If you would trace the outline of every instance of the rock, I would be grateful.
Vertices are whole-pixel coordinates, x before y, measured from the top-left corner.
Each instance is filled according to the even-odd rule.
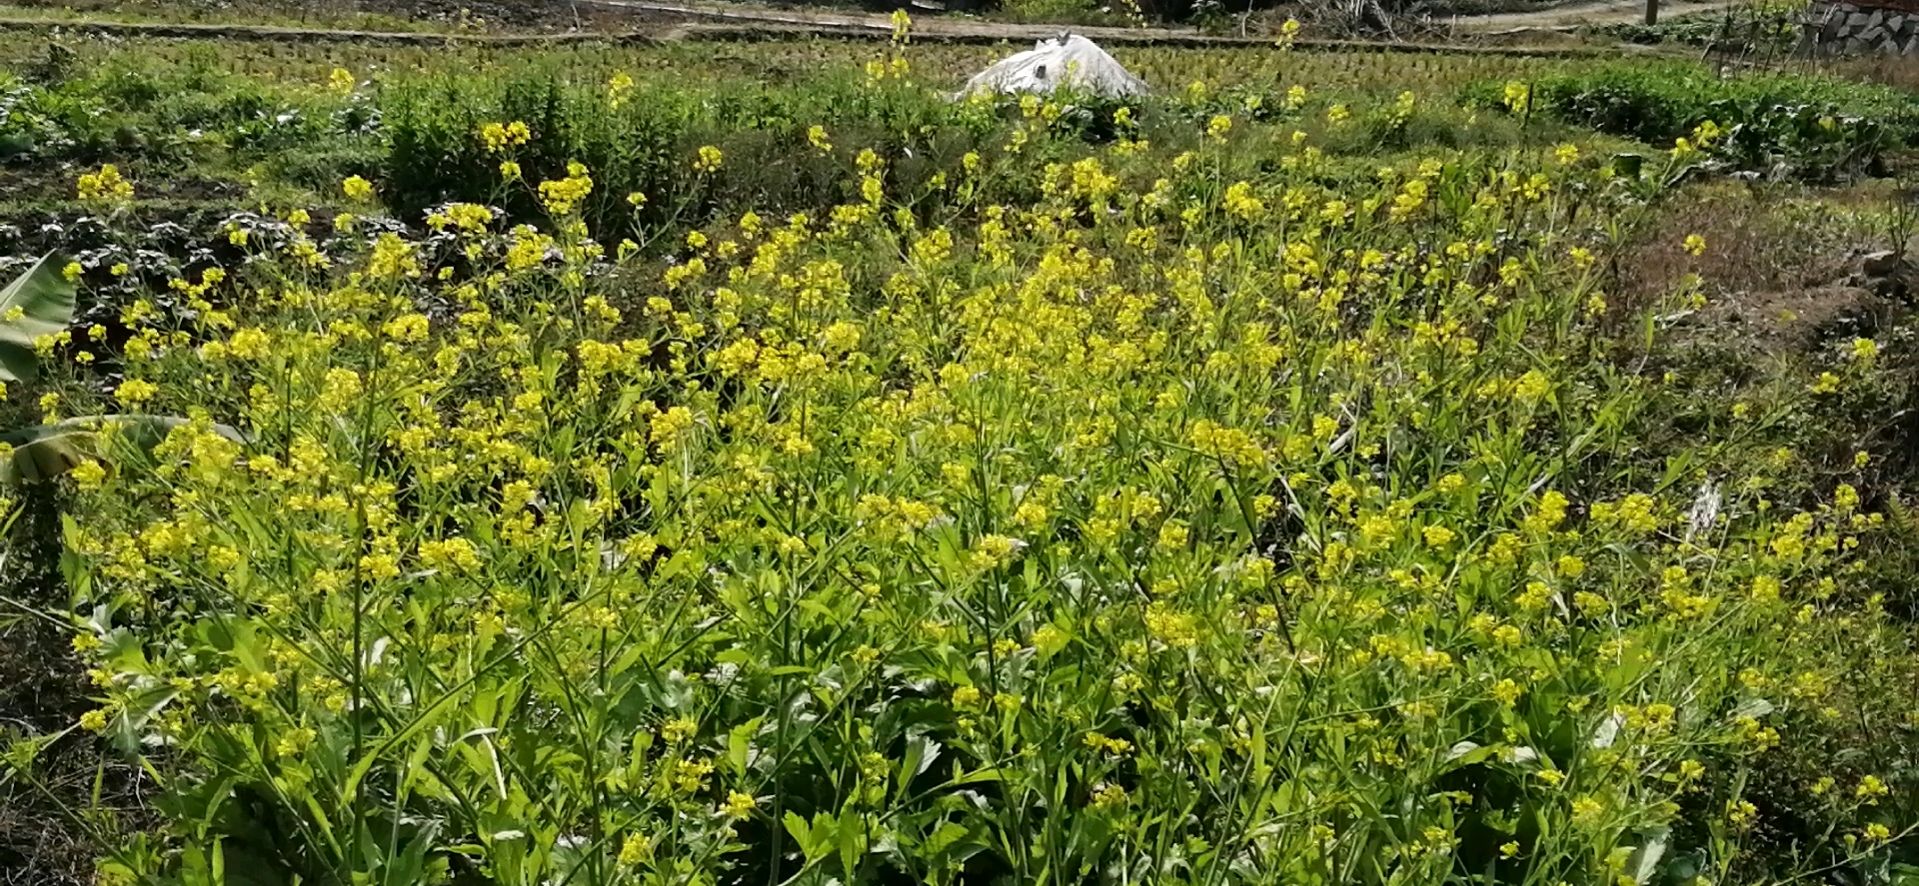
[[[1889,32],[1896,34],[1901,32],[1905,28],[1906,22],[1906,17],[1902,14],[1895,13],[1887,17],[1883,23],[1883,27]]]
[[[1844,27],[1850,31],[1855,31],[1862,30],[1869,26],[1871,16],[1866,13],[1860,12],[1854,12],[1846,17]]]
[[[1919,55],[1919,35],[1914,35],[1906,42],[1902,51],[1902,55],[1909,57]]]
[[[1908,300],[1919,293],[1919,265],[1897,251],[1881,250],[1863,255],[1860,259],[1861,273],[1854,275],[1852,282],[1860,286],[1868,287],[1879,296],[1893,299]]]
[[[1882,25],[1885,19],[1885,11],[1881,9],[1873,9],[1868,16],[1868,27],[1878,27]]]
[[[1863,43],[1866,49],[1874,49],[1886,34],[1882,27],[1875,25],[1867,28],[1856,35],[1857,39]]]
[[[1866,274],[1876,277],[1883,277],[1892,273],[1899,268],[1903,260],[1898,254],[1891,250],[1882,250],[1866,254],[1862,258],[1862,269]]]

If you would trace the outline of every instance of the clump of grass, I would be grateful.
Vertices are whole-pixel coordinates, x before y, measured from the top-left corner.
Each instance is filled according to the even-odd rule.
[[[1727,134],[1717,141],[1716,155],[1736,168],[1771,172],[1786,171],[1814,178],[1830,178],[1877,169],[1886,154],[1910,144],[1919,133],[1919,102],[1896,89],[1821,76],[1773,73],[1721,77],[1694,65],[1631,63],[1513,83],[1523,88],[1532,110],[1661,146],[1686,138],[1705,123]],[[1486,86],[1474,91],[1480,106],[1510,104],[1511,89],[1496,95],[1497,87]]]

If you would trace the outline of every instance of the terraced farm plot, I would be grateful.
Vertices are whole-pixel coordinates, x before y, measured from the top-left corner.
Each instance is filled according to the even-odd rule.
[[[58,45],[14,33],[2,39],[0,242],[23,277],[0,297],[7,536],[0,708],[0,882],[470,884],[1903,882],[1919,871],[1912,521],[1911,209],[1897,184],[1919,117],[1911,94],[1807,73],[1716,78],[1681,63],[1491,54],[1114,47],[1156,94],[1130,104],[1077,95],[950,98],[1000,47],[808,40],[504,46],[77,38]]]

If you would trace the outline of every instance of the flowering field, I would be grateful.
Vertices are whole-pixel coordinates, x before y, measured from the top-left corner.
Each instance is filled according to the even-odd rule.
[[[74,197],[116,234],[59,275],[77,287],[78,322],[0,343],[40,372],[9,387],[15,474],[64,474],[14,491],[17,513],[58,508],[58,603],[19,607],[66,627],[92,681],[87,711],[63,726],[8,735],[0,784],[43,785],[35,757],[86,740],[133,764],[138,808],[45,791],[97,841],[101,882],[292,884],[1123,883],[1903,883],[1919,875],[1919,675],[1898,454],[1852,419],[1904,394],[1909,336],[1846,335],[1745,373],[1696,358],[1713,281],[1693,272],[1657,292],[1622,282],[1651,247],[1706,266],[1712,233],[1662,226],[1732,135],[1706,122],[1676,145],[1637,146],[1532,118],[1528,81],[1502,74],[1481,106],[1432,108],[1407,88],[1327,96],[1320,83],[1200,82],[1135,108],[1036,100],[945,104],[897,46],[854,77],[769,94],[711,142],[625,152],[654,81],[600,70],[539,95],[445,81],[380,86],[387,154],[309,204],[262,205],[156,280],[135,243],[152,179],[90,164]],[[351,107],[373,89],[344,69],[318,87]]]

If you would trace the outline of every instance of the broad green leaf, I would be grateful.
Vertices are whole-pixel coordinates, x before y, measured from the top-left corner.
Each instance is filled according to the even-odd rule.
[[[909,738],[905,753],[902,758],[897,779],[899,789],[903,791],[912,780],[932,766],[939,756],[943,748],[941,743],[924,735],[914,735]]]
[[[1670,837],[1670,827],[1661,827],[1645,835],[1645,843],[1634,849],[1627,866],[1627,874],[1635,883],[1642,884],[1651,882],[1658,870],[1658,866],[1666,850]]]
[[[51,251],[0,291],[0,383],[31,379],[37,372],[39,360],[33,343],[39,336],[57,333],[70,326],[75,309],[75,288],[61,275],[65,258]]]
[[[27,427],[0,434],[0,440],[14,447],[9,457],[0,460],[0,483],[13,484],[46,480],[61,475],[86,461],[102,459],[101,435],[109,429],[144,452],[158,444],[174,428],[187,423],[185,418],[136,414],[111,414],[70,418],[54,424]],[[211,428],[219,435],[235,442],[245,442],[245,436],[233,428],[215,423]]]

